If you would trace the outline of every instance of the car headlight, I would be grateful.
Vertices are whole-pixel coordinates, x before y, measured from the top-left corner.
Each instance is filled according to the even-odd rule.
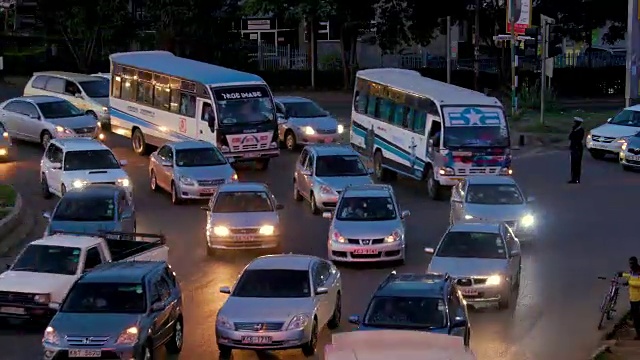
[[[271,225],[263,225],[259,230],[259,234],[267,236],[273,235],[275,231],[275,227]]]
[[[74,180],[72,183],[73,188],[79,189],[85,187],[88,183],[87,181],[81,180]]]
[[[622,151],[626,151],[628,143],[626,142],[624,142],[621,147],[621,149]]]
[[[0,156],[7,156],[8,154],[8,149],[6,148],[0,148]]]
[[[339,243],[346,243],[347,241],[339,232],[335,231],[331,234],[331,241]]]
[[[65,134],[74,134],[74,133],[71,129],[65,128],[61,126],[56,126],[55,128],[58,133]]]
[[[591,140],[592,142],[592,135],[593,134],[589,133],[586,138],[586,141],[590,142]]]
[[[291,320],[288,325],[287,330],[293,330],[302,329],[307,326],[308,322],[309,324],[310,316],[307,314],[299,314],[294,316]]]
[[[521,218],[520,223],[522,226],[527,227],[533,226],[535,222],[535,219],[533,215],[529,214],[527,214]]]
[[[124,187],[129,187],[131,184],[129,179],[127,178],[122,178],[124,179],[119,179],[116,181],[119,186]]]
[[[49,326],[45,329],[43,337],[42,342],[45,343],[53,345],[59,345],[60,343],[60,338],[54,328],[50,326]]]
[[[501,284],[502,279],[501,276],[497,275],[493,275],[489,277],[488,276],[486,283],[486,285],[497,285]]]
[[[195,185],[195,181],[192,179],[188,177],[184,176],[180,176],[179,179],[180,183],[184,185],[191,186]]]
[[[314,129],[312,127],[308,126],[304,126],[302,129],[304,133],[304,134],[309,135],[314,135],[316,133]]]
[[[239,179],[237,173],[233,173],[231,177],[229,178],[229,182],[233,183],[234,182],[238,182]]]
[[[116,342],[118,344],[127,344],[129,345],[134,344],[138,341],[139,331],[137,327],[130,327],[122,332],[119,336]]]
[[[216,226],[213,228],[213,232],[216,236],[225,237],[230,235],[230,231],[227,227],[223,226]]]
[[[231,329],[233,329],[233,325],[226,317],[219,315],[218,315],[216,319],[216,325],[222,328]]]
[[[628,140],[628,138],[626,137],[621,137],[617,139],[616,138],[616,143],[621,144],[619,145],[625,144]]]
[[[6,139],[10,138],[9,137],[9,133],[5,131],[4,133],[3,131],[3,137]]]
[[[385,236],[384,242],[387,243],[391,243],[397,241],[401,239],[401,233],[397,230],[396,230],[392,232],[392,234],[386,237]]]
[[[337,192],[333,189],[330,187],[325,185],[321,185],[319,188],[321,194],[328,195],[337,195]]]
[[[444,168],[440,168],[439,173],[440,175],[449,176],[455,175],[455,172],[453,168],[446,167]]]
[[[344,126],[341,124],[340,123],[337,127],[337,131],[340,135],[341,134],[344,132]]]
[[[50,303],[51,299],[51,298],[50,294],[38,294],[34,296],[34,302],[42,304],[46,304]]]
[[[510,168],[505,167],[500,169],[500,175],[506,175],[508,176],[513,174],[513,170]]]

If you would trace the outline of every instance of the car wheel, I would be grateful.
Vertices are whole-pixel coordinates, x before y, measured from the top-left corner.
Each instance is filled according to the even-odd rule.
[[[43,147],[45,149],[47,148],[52,138],[51,132],[45,131],[41,134],[41,136],[40,140]]]
[[[60,194],[61,192],[61,197],[65,195],[67,191],[66,187],[63,183],[61,186]]]
[[[377,150],[374,155],[374,173],[377,180],[384,182],[394,180],[397,175],[396,173],[390,170],[383,167],[383,156],[381,151]]]
[[[430,167],[427,173],[427,189],[429,197],[434,200],[442,200],[443,196],[443,188],[440,184],[435,178],[435,174],[433,169],[434,168]]]
[[[310,197],[310,207],[312,214],[316,215],[320,213],[320,211],[317,205],[316,199],[314,194],[312,193]]]
[[[182,200],[179,196],[177,187],[176,187],[174,182],[172,182],[171,185],[171,198],[172,204],[177,205],[178,205],[182,204]]]
[[[143,360],[152,360],[153,358],[153,349],[151,345],[152,344],[144,344],[140,350],[140,355],[139,353],[138,359]]]
[[[219,354],[219,358],[222,359],[230,359],[232,354],[232,349],[229,347],[225,345],[218,344]]]
[[[41,188],[42,194],[44,199],[49,199],[51,198],[53,194],[50,191],[48,182],[44,173],[42,173],[41,176]]]
[[[310,340],[302,346],[302,352],[304,356],[309,357],[314,356],[316,352],[317,343],[318,339],[318,331],[317,320],[314,319],[311,333]]]
[[[327,322],[327,327],[332,330],[337,329],[340,325],[341,317],[342,313],[341,300],[341,295],[339,291],[337,294],[336,301],[333,314],[328,323]]]
[[[135,129],[131,137],[132,148],[135,153],[141,156],[148,155],[149,153],[149,147],[146,142],[143,132],[139,129]]]
[[[294,179],[293,186],[293,199],[296,201],[302,201],[302,197],[297,187],[295,180]]]
[[[291,151],[295,150],[297,145],[297,141],[294,133],[290,130],[288,130],[285,134],[285,138],[284,140],[286,149]]]
[[[594,159],[601,160],[605,158],[606,154],[605,152],[597,150],[589,150],[590,154]]]
[[[155,172],[152,169],[150,176],[150,187],[152,191],[158,191],[157,180]]]
[[[504,294],[501,297],[498,303],[498,309],[501,310],[505,310],[509,308],[510,306],[510,302],[511,292],[509,291]]]
[[[166,349],[169,354],[178,354],[181,352],[183,345],[183,338],[184,334],[183,325],[183,321],[180,316],[175,322],[172,335],[168,342],[164,345]]]

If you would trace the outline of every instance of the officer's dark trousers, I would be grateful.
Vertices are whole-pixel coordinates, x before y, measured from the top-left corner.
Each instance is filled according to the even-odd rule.
[[[571,178],[571,181],[578,182],[580,181],[581,173],[581,166],[582,162],[583,150],[581,149],[579,150],[571,150],[570,155]]]
[[[640,337],[640,301],[631,301],[630,304],[630,312],[637,338],[638,337]]]

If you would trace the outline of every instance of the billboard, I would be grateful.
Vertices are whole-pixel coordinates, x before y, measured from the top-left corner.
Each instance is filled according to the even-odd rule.
[[[507,33],[511,33],[511,28],[512,26],[510,16],[511,12],[510,11],[511,6],[513,6],[515,22],[514,27],[515,33],[518,35],[524,35],[526,30],[531,24],[532,13],[533,9],[532,4],[532,0],[507,0],[507,8],[506,29]]]

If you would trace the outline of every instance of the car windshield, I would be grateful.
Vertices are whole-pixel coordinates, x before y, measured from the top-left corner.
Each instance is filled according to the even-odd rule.
[[[146,312],[146,300],[143,285],[138,283],[92,283],[78,282],[70,291],[62,306],[60,311],[64,313],[104,313],[127,314],[140,314]]]
[[[295,118],[312,118],[323,117],[327,116],[326,111],[321,108],[315,103],[311,101],[298,101],[296,102],[288,102],[283,103],[287,112],[287,116]]]
[[[316,162],[315,175],[319,177],[332,177],[355,176],[368,176],[368,172],[367,169],[357,155],[330,155],[328,156],[318,156]]]
[[[215,201],[212,212],[217,213],[234,213],[257,212],[272,212],[274,209],[270,199],[270,195],[266,192],[262,191],[250,192],[251,191],[231,192],[224,191],[219,193]]]
[[[640,127],[640,111],[627,110],[623,110],[614,117],[609,123],[614,125],[618,125],[634,127]]]
[[[497,205],[514,205],[523,204],[524,200],[522,194],[516,185],[512,185],[483,184],[481,185],[469,185],[467,191],[466,202],[472,204]]]
[[[396,209],[392,197],[348,197],[342,199],[339,206],[336,219],[344,221],[384,221],[393,220],[397,218]]]
[[[304,270],[268,269],[270,270],[248,270],[243,273],[235,287],[232,295],[236,297],[269,298],[305,298],[311,296],[309,275],[308,271]]]
[[[478,232],[468,232],[454,231],[446,234],[436,254],[437,257],[466,258],[499,259],[506,259],[506,254],[505,245],[503,240],[500,235],[496,233]]]
[[[52,218],[53,221],[95,222],[106,221],[114,221],[117,210],[113,196],[104,196],[100,197],[96,196],[79,197],[75,196],[72,197],[66,196],[61,199],[54,212]]]
[[[109,92],[110,88],[108,79],[104,79],[96,78],[96,80],[86,81],[79,82],[79,84],[84,91],[87,96],[91,98],[109,98]]]
[[[372,299],[367,312],[364,318],[363,325],[372,327],[396,329],[427,329],[442,328],[446,326],[446,309],[443,300],[438,298],[418,297],[387,297],[377,296]]]
[[[65,153],[64,160],[64,171],[90,170],[97,169],[103,170],[120,168],[120,164],[111,151],[107,149],[103,149],[99,150],[69,151]]]
[[[188,149],[176,150],[176,166],[181,167],[201,167],[222,165],[226,163],[226,161],[222,154],[216,148],[196,148],[194,149]]]
[[[218,121],[221,126],[228,126],[258,124],[268,122],[275,122],[276,116],[272,98],[266,87],[262,86],[249,86],[245,87],[238,87],[218,89],[212,88],[216,102],[216,106],[218,113]],[[206,111],[212,111],[207,108]]]
[[[40,111],[45,119],[53,119],[60,118],[75,117],[84,115],[84,112],[71,103],[65,100],[60,101],[46,102],[37,104]]]
[[[27,246],[23,252],[19,255],[11,269],[13,271],[23,271],[66,275],[75,275],[77,271],[81,252],[81,248],[33,244]]]

